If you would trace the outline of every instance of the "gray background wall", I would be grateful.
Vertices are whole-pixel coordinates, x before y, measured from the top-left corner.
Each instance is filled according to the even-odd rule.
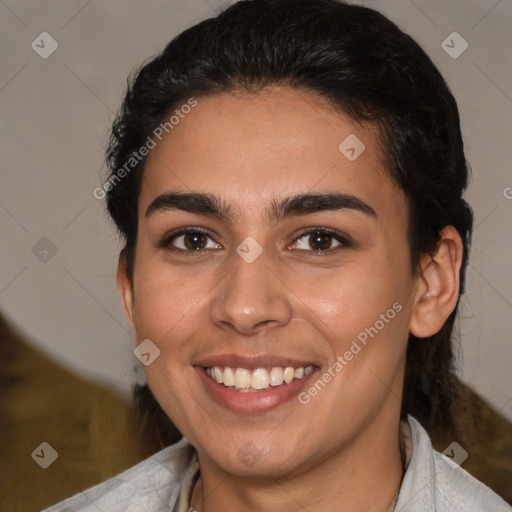
[[[0,236],[0,309],[40,347],[58,361],[86,377],[106,384],[114,392],[127,397],[134,378],[135,357],[115,286],[116,257],[120,247],[114,228],[104,213],[104,203],[93,197],[93,189],[101,184],[103,148],[110,123],[120,103],[128,73],[143,60],[159,51],[174,35],[229,3],[212,0],[125,1],[71,0],[65,1],[0,0]],[[468,277],[468,289],[461,308],[462,351],[459,358],[460,375],[512,420],[512,296],[511,255],[512,173],[510,167],[512,122],[511,38],[512,4],[510,0],[391,0],[362,2],[385,12],[423,46],[446,78],[459,103],[468,159],[473,169],[473,181],[467,196],[475,211],[476,227]],[[455,30],[469,43],[466,51],[456,58],[464,41],[447,37]],[[43,32],[50,33],[59,47],[44,60],[35,50],[46,56],[54,44]]]

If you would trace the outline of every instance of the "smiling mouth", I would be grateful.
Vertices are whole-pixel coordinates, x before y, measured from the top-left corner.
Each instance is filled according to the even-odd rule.
[[[216,366],[208,367],[204,368],[206,374],[217,383],[235,391],[244,392],[260,392],[279,387],[285,384],[288,384],[295,380],[299,380],[311,373],[314,368],[312,364],[308,366],[292,367],[291,366],[283,367],[279,366],[275,367],[251,369]]]

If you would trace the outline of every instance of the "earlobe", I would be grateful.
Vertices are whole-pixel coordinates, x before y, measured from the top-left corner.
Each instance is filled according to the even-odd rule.
[[[135,326],[133,318],[133,294],[131,281],[127,273],[126,258],[125,254],[121,252],[119,257],[116,280],[119,293],[125,315],[133,334],[135,335]]]
[[[432,258],[424,256],[418,281],[413,312],[410,325],[410,333],[420,338],[430,337],[440,331],[446,320],[455,308],[459,296],[460,280],[459,273],[462,262],[463,248],[461,237],[455,228],[451,226],[447,226],[441,231],[436,253]]]

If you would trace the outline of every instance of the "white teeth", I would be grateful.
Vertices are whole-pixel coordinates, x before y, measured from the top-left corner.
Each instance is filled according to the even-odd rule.
[[[214,367],[214,378],[218,383],[222,384],[223,382],[223,372],[218,367]]]
[[[310,374],[313,370],[313,365],[305,367],[272,367],[269,372],[266,368],[260,368],[253,370],[241,368],[220,367],[218,366],[206,368],[206,373],[214,380],[218,383],[237,390],[237,391],[248,392],[260,390],[264,390],[282,385],[284,383],[289,383],[294,380],[298,380]]]
[[[234,373],[231,368],[227,367],[224,371],[223,374],[223,384],[228,387],[236,386],[235,385]]]
[[[281,385],[284,381],[283,371],[282,368],[278,367],[273,367],[270,373],[270,385],[273,386],[277,386]]]
[[[293,367],[286,367],[283,378],[285,383],[289,383],[293,381],[294,379],[294,375],[295,371]]]
[[[252,375],[251,380],[251,387],[254,389],[264,389],[268,388],[269,384],[269,376],[267,370],[263,368],[263,369],[260,368],[255,370]]]
[[[249,389],[251,386],[251,376],[250,371],[242,368],[237,368],[234,377],[235,387],[238,389]]]

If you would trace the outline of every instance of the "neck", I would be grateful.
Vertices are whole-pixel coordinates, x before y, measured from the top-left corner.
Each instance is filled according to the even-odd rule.
[[[325,512],[355,512],[371,510],[377,512],[387,512],[400,486],[403,473],[403,468],[399,443],[399,420],[396,416],[385,424],[380,421],[375,421],[362,431],[352,443],[337,450],[326,459],[307,470],[276,479],[269,474],[267,478],[249,479],[225,473],[213,464],[208,463],[199,453],[201,476],[194,490],[191,506],[199,512],[207,512],[219,510],[243,510],[247,509],[257,512],[266,512],[275,511],[278,504],[281,512],[294,512],[299,509],[312,510],[321,510]]]

